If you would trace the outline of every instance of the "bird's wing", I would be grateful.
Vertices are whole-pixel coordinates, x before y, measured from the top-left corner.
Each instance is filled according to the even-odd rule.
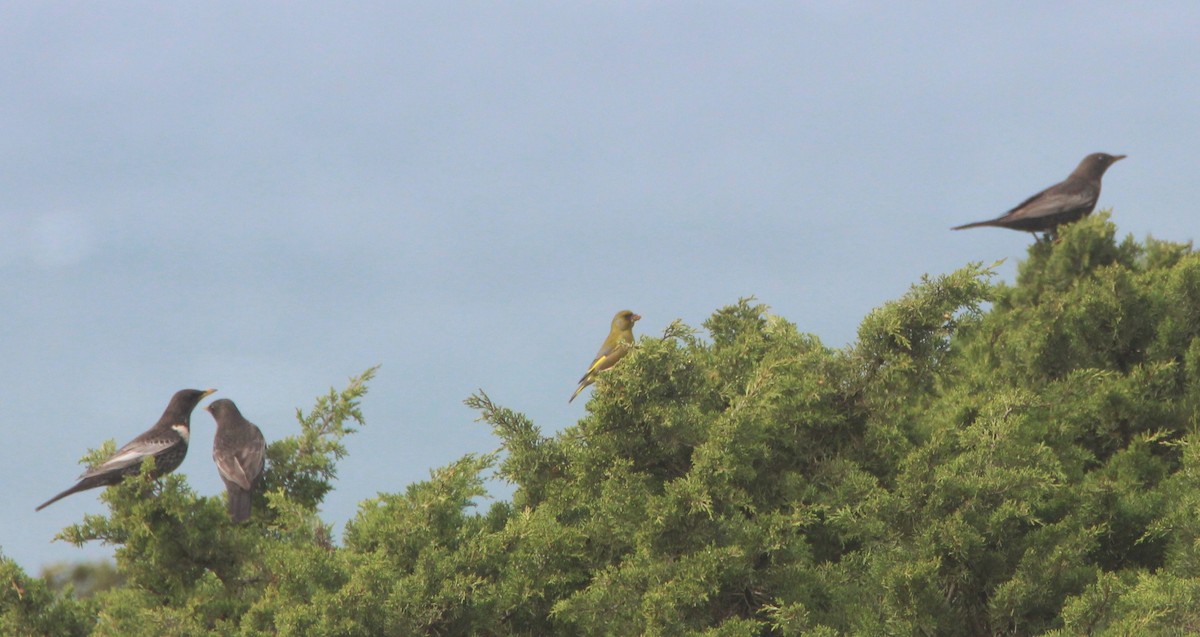
[[[239,453],[239,461],[251,482],[255,481],[263,473],[265,466],[265,440],[260,430],[255,426],[253,430],[254,436],[250,444],[243,446]]]
[[[1058,184],[1032,196],[1005,214],[1001,219],[1009,220],[1020,219],[1030,219],[1072,211],[1094,205],[1096,194],[1091,188],[1062,188],[1063,184]]]
[[[612,366],[615,362],[621,358],[628,348],[626,343],[622,340],[618,338],[608,338],[604,343],[586,372],[579,381],[582,382],[593,374],[607,369]]]
[[[241,444],[237,445],[232,452],[218,452],[214,450],[213,458],[222,477],[237,484],[245,490],[251,490],[254,482],[261,474],[265,465],[265,442],[260,431],[255,426],[253,436]]]
[[[140,464],[144,458],[156,455],[180,443],[180,435],[170,430],[165,431],[152,429],[136,438],[122,447],[115,453],[99,465],[90,469],[82,474],[79,479],[83,479],[98,475],[117,471]]]
[[[236,454],[230,453],[214,453],[213,457],[219,472],[222,477],[231,482],[235,483],[243,489],[248,490],[252,489],[252,481],[247,475]]]

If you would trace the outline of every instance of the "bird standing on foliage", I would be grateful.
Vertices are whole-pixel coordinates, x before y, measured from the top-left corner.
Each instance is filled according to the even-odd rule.
[[[215,392],[215,389],[202,390],[184,389],[174,394],[158,422],[154,426],[125,445],[102,463],[84,472],[76,484],[37,507],[38,511],[67,496],[83,490],[116,484],[126,477],[140,472],[143,458],[155,457],[154,477],[158,477],[174,471],[183,461],[187,452],[190,435],[190,416],[197,404],[205,397]]]
[[[240,523],[250,517],[253,491],[264,470],[265,464],[265,441],[261,430],[243,417],[233,401],[225,398],[212,402],[206,409],[212,414],[217,426],[213,448],[213,459],[226,486],[228,498],[228,511],[234,523]]]
[[[1111,155],[1104,153],[1094,153],[1085,157],[1071,174],[1063,181],[1037,193],[1003,215],[994,219],[967,224],[951,228],[957,230],[986,226],[1006,228],[1034,233],[1043,232],[1047,239],[1052,238],[1060,224],[1074,222],[1091,213],[1097,204],[1101,189],[1101,180],[1106,170],[1114,163],[1126,157],[1125,155]]]
[[[634,339],[632,329],[635,322],[642,317],[629,310],[622,310],[615,315],[611,324],[610,332],[589,368],[581,378],[578,386],[568,402],[572,402],[584,388],[594,382],[598,374],[611,368],[625,355],[632,346]]]

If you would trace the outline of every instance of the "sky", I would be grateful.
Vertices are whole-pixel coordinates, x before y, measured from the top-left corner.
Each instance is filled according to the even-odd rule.
[[[1032,236],[997,228],[950,232],[951,225],[993,217],[1062,178],[1089,152],[1129,154],[1106,174],[1099,208],[1111,209],[1120,234],[1183,241],[1195,239],[1200,96],[1200,3],[544,2],[12,2],[0,4],[0,286],[4,308],[1,338],[0,551],[34,574],[45,564],[110,557],[114,547],[52,542],[59,529],[105,510],[95,490],[76,494],[36,514],[35,506],[75,482],[80,457],[109,438],[122,445],[154,423],[176,389],[215,387],[273,440],[298,432],[294,411],[374,364],[382,366],[361,406],[368,424],[352,437],[322,517],[339,531],[364,499],[404,488],[465,454],[493,452],[499,441],[461,402],[479,388],[552,434],[584,417],[590,388],[573,405],[566,402],[620,308],[640,313],[636,334],[656,336],[676,318],[697,327],[716,309],[750,295],[832,348],[852,344],[861,318],[927,275],[1004,259],[997,278],[1011,281]],[[180,470],[199,494],[218,495],[223,488],[211,459],[212,418],[200,408],[193,416],[191,452]]]

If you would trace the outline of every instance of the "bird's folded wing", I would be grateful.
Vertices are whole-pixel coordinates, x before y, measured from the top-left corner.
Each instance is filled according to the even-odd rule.
[[[605,364],[609,357],[610,351],[609,353],[598,355],[580,380],[581,382],[596,371],[605,369]]]
[[[214,454],[214,460],[221,476],[227,480],[236,484],[246,490],[252,489],[252,481],[241,464],[236,454],[224,453],[226,454]]]
[[[239,451],[238,456],[239,463],[250,482],[253,483],[262,474],[265,467],[265,441],[260,432],[258,434],[251,444],[246,445]]]
[[[582,382],[590,376],[596,373],[604,371],[611,367],[625,354],[628,349],[628,345],[623,342],[619,342],[614,346],[606,347],[601,350],[579,382]]]
[[[1033,196],[1015,208],[1006,215],[1006,219],[1029,219],[1058,214],[1087,207],[1094,201],[1095,195],[1087,190],[1073,191],[1057,191],[1052,188]]]
[[[80,477],[81,479],[122,469],[140,464],[145,457],[155,455],[179,443],[179,436],[166,433],[152,432],[158,435],[145,435],[141,436],[122,447],[112,456],[99,465],[83,473]]]
[[[254,482],[262,473],[265,466],[265,443],[260,433],[256,438],[238,446],[233,451],[214,451],[213,458],[220,474],[225,479],[238,485],[246,490],[251,490]]]

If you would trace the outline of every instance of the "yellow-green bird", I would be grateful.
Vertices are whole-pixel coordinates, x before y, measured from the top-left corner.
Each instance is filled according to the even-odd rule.
[[[612,321],[610,332],[601,347],[592,363],[580,380],[577,388],[568,402],[572,402],[584,388],[594,382],[598,374],[611,368],[629,351],[634,341],[632,327],[642,317],[629,310],[622,310],[615,315]]]

